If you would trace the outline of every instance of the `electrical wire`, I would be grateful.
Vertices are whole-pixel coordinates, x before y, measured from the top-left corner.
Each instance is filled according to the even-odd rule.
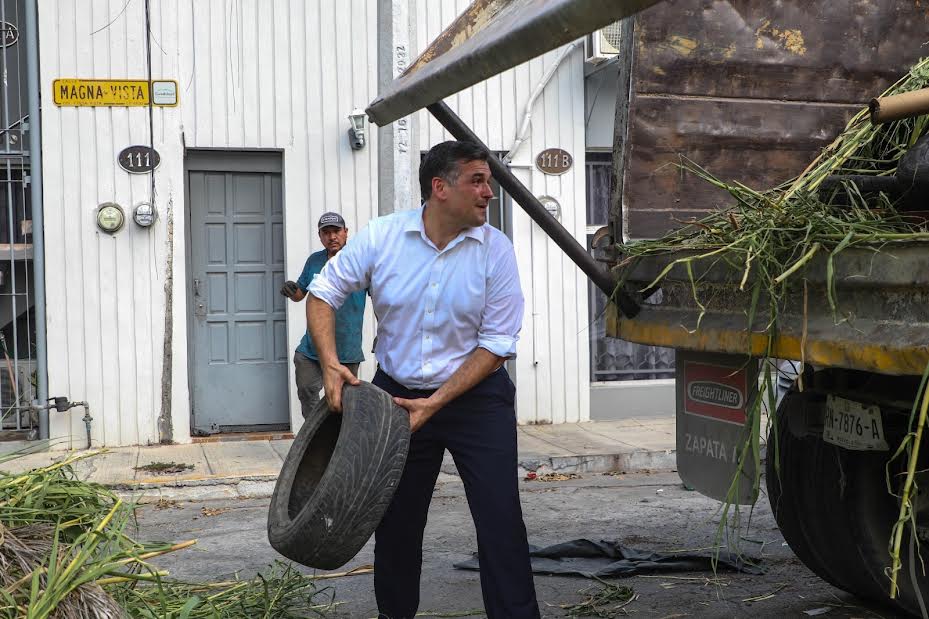
[[[152,65],[151,42],[152,38],[151,25],[151,21],[150,0],[145,0],[144,4],[145,12],[145,27],[146,35],[145,40],[146,62],[147,75],[149,94],[148,108],[149,124],[149,147],[154,152],[154,106],[153,101],[154,95],[152,91]],[[153,168],[150,173],[150,206],[155,210],[155,171]]]

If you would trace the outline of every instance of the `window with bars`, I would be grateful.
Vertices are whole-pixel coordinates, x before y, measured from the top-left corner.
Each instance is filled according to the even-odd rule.
[[[35,346],[34,287],[32,279],[32,216],[29,185],[30,157],[27,148],[29,134],[28,99],[25,46],[22,26],[25,21],[26,0],[0,0],[0,67],[4,78],[0,87],[0,439],[27,438],[36,421],[27,406],[35,396]]]
[[[605,321],[606,295],[588,281],[590,357],[590,379],[595,382],[674,378],[674,350],[652,346],[646,346],[606,337]],[[587,244],[590,252],[593,235],[597,229],[608,224],[610,208],[612,152],[587,152],[586,157],[586,183],[587,205],[586,209],[588,229]]]

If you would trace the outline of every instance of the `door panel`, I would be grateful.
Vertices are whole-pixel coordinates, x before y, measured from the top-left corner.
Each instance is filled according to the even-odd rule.
[[[287,377],[288,347],[286,340],[285,305],[277,291],[283,281],[283,219],[281,177],[279,172],[222,171],[222,166],[214,161],[203,169],[188,165],[192,294],[191,385],[194,426],[198,433],[243,429],[253,426],[289,424]]]

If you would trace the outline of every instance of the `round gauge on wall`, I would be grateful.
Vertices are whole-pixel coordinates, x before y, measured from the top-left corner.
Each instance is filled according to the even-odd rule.
[[[133,211],[133,219],[138,226],[143,227],[151,227],[157,218],[157,213],[153,205],[148,202],[142,202],[135,207]]]
[[[117,203],[107,202],[98,206],[96,214],[96,222],[99,229],[109,234],[113,234],[122,228],[125,222],[125,215],[123,210]]]

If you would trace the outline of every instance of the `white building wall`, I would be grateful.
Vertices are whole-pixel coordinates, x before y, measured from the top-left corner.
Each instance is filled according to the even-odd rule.
[[[90,402],[96,445],[157,443],[159,416],[169,415],[177,443],[190,440],[187,265],[184,149],[279,149],[284,160],[285,270],[295,280],[307,255],[319,247],[314,222],[326,210],[339,210],[355,231],[377,214],[378,178],[376,132],[369,132],[367,148],[351,152],[346,138],[347,114],[375,98],[377,77],[377,3],[370,0],[156,0],[152,2],[152,78],[178,81],[180,106],[153,109],[154,144],[163,161],[154,174],[158,222],[147,231],[130,222],[113,237],[98,231],[93,218],[97,205],[108,200],[121,204],[130,218],[133,205],[149,199],[150,176],[126,174],[115,162],[124,146],[149,143],[148,108],[67,108],[53,104],[52,83],[56,78],[146,79],[144,3],[115,0],[39,1],[45,199],[50,393]],[[590,417],[586,278],[514,203],[513,234],[527,304],[516,372],[519,418],[525,423],[580,421]],[[563,206],[562,222],[585,244],[583,52],[575,50],[561,65],[533,109],[532,133],[513,159],[514,171],[536,194],[554,196]],[[559,52],[552,52],[449,99],[449,104],[497,151],[510,149],[528,97]],[[416,54],[466,7],[467,0],[411,0]],[[57,447],[80,447],[84,441],[82,410],[51,414],[51,435]],[[548,147],[561,147],[575,155],[574,169],[558,178],[541,174],[532,165],[535,154]],[[422,112],[411,132],[422,151],[448,136]],[[288,303],[288,342],[295,347],[305,328],[304,305]],[[290,368],[291,420],[294,431],[302,422]],[[368,310],[365,349],[370,350],[374,321]],[[361,369],[362,378],[372,378],[371,359]]]
[[[149,198],[150,176],[131,176],[117,167],[116,154],[128,144],[148,144],[148,108],[57,108],[52,102],[52,81],[57,78],[146,79],[144,3],[119,0],[43,0],[39,3],[48,306],[49,393],[91,403],[94,444],[109,445],[157,442],[159,414],[170,409],[174,441],[189,441],[190,411],[187,372],[186,206],[184,202],[184,156],[185,148],[278,149],[284,154],[285,272],[295,280],[308,254],[319,247],[314,221],[326,210],[340,210],[355,231],[377,213],[376,142],[371,134],[366,150],[351,152],[346,137],[348,112],[366,105],[376,94],[376,3],[365,0],[155,0],[152,4],[152,78],[178,80],[180,106],[154,109],[154,145],[163,159],[154,177],[159,221],[147,231],[131,223],[113,237],[97,231],[93,217],[98,203],[115,200],[130,214],[132,205]],[[83,445],[82,411],[51,413],[51,437],[62,447]],[[288,341],[295,347],[305,328],[304,305],[288,303]],[[291,419],[295,431],[301,421],[291,366]],[[370,349],[373,323],[368,313],[365,349]],[[373,375],[370,360],[362,370],[362,378]],[[166,365],[164,350],[172,352]]]
[[[589,420],[590,403],[587,280],[581,272],[529,217],[513,202],[513,237],[526,303],[523,329],[516,362],[517,406],[520,423],[563,423]],[[579,46],[565,58],[533,107],[531,133],[514,156],[512,168],[518,177],[538,196],[546,195],[557,199],[562,208],[562,223],[582,244],[586,245],[584,84],[583,49]],[[512,145],[528,99],[548,68],[562,53],[556,50],[446,99],[447,104],[495,151],[508,151]],[[468,0],[415,0],[416,55],[468,6]],[[534,156],[545,148],[563,148],[574,156],[574,168],[560,176],[548,176],[534,168]],[[425,111],[416,115],[420,150],[451,137]]]

